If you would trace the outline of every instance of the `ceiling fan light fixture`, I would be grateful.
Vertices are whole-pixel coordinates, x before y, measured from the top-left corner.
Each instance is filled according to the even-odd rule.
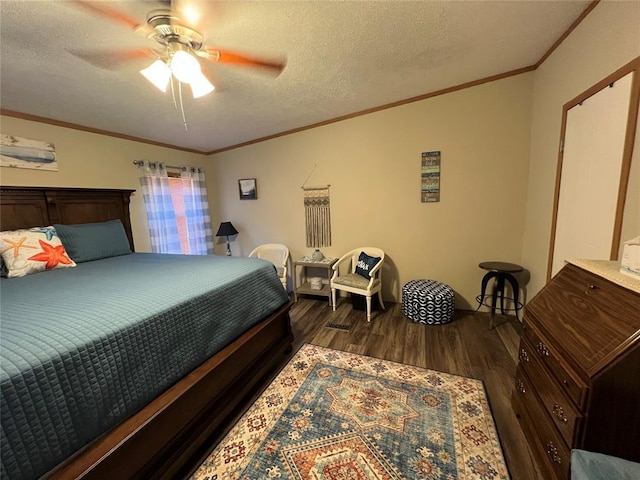
[[[166,92],[172,72],[165,62],[159,59],[157,59],[148,67],[139,72],[151,83],[163,92]]]
[[[209,82],[209,81],[201,71],[199,75],[195,76],[190,83],[191,88],[192,90],[193,98],[198,98],[208,94],[214,91],[215,89],[214,85]]]
[[[196,58],[185,50],[178,50],[173,55],[170,62],[169,67],[174,76],[180,81],[184,83],[189,83],[199,75],[202,75],[200,64]]]
[[[188,24],[191,25],[197,24],[200,20],[200,14],[197,8],[194,5],[186,3],[188,4],[183,5],[181,11],[182,15]]]

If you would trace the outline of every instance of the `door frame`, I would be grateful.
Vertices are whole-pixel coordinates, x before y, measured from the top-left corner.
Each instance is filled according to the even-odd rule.
[[[557,220],[561,183],[567,116],[568,111],[628,74],[633,73],[629,106],[627,120],[619,186],[611,249],[609,260],[617,260],[619,248],[625,204],[634,146],[640,100],[640,56],[639,56],[563,105],[560,140],[558,156],[550,241],[547,270],[547,282],[551,279],[557,224]]]

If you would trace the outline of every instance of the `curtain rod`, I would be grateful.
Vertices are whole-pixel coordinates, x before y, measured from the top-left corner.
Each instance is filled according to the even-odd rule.
[[[177,169],[182,170],[183,167],[179,166],[165,165],[165,168]],[[143,165],[143,161],[141,160],[134,160],[133,163],[134,165],[139,166]],[[149,162],[150,164],[154,164],[154,165],[158,163],[163,163],[161,162]]]

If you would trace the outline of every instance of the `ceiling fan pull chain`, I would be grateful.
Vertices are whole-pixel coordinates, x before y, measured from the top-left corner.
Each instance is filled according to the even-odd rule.
[[[177,110],[177,106],[176,99],[174,84],[174,79],[172,75],[170,78],[170,81],[171,89],[173,104],[175,109]]]
[[[179,99],[182,117],[183,122],[185,129],[185,131],[188,131],[188,129],[185,115],[183,102],[182,93],[182,82],[178,82],[178,87]]]

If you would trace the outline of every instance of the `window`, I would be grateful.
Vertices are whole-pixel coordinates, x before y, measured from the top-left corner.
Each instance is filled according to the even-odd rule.
[[[190,167],[180,167],[180,174],[167,173],[165,165],[142,160],[139,164],[141,183],[149,227],[153,253],[186,254],[194,254],[199,255],[213,253],[213,240],[204,173],[201,169]]]
[[[170,175],[169,176],[169,186],[174,210],[180,244],[181,253],[186,254],[191,254],[190,250],[184,199],[182,191],[183,189],[183,180],[178,176]]]

